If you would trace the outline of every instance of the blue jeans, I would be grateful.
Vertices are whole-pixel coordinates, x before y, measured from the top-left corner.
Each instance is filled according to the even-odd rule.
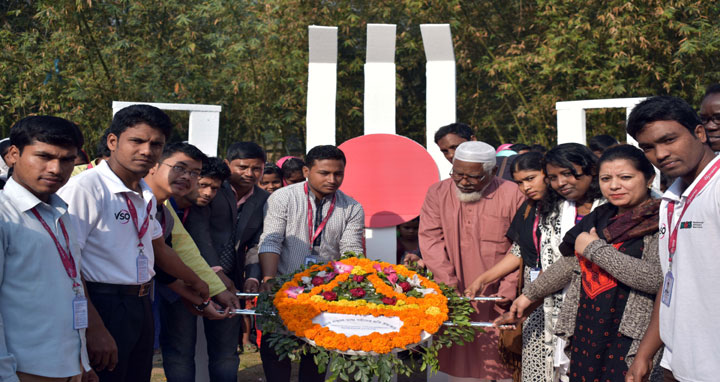
[[[195,382],[195,352],[197,329],[197,316],[190,313],[179,298],[172,302],[166,297],[168,293],[161,293],[160,302],[160,311],[161,325],[160,342],[163,358],[163,367],[168,382]],[[212,320],[204,319],[204,329],[206,338],[209,363],[209,374],[211,382],[236,382],[239,363],[237,348],[241,325],[241,317],[234,317],[223,320]]]

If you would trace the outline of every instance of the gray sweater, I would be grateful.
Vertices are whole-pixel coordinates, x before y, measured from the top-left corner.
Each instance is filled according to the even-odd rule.
[[[643,237],[644,249],[640,259],[625,255],[603,240],[596,240],[588,244],[582,255],[605,270],[622,283],[628,285],[631,289],[618,331],[633,340],[630,350],[626,358],[627,365],[631,365],[640,343],[649,324],[653,309],[655,295],[662,285],[663,277],[658,254],[658,233]],[[555,333],[566,340],[574,334],[576,317],[581,293],[581,270],[578,259],[573,257],[564,257],[544,271],[534,282],[526,285],[523,293],[531,300],[535,301],[561,289],[569,283],[564,302],[555,329]],[[565,350],[569,358],[569,346]],[[659,353],[655,358],[659,360]]]

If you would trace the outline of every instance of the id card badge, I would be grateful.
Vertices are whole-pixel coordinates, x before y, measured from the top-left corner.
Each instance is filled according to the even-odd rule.
[[[530,278],[530,282],[534,282],[540,274],[542,270],[540,269],[542,268],[532,268],[529,273]]]
[[[304,263],[305,266],[310,266],[318,263],[319,262],[319,258],[313,249],[305,258]]]
[[[149,271],[149,261],[147,257],[146,257],[141,251],[136,260],[137,268],[137,283],[143,283],[148,282],[150,278]]]
[[[74,298],[72,302],[73,308],[73,329],[77,330],[80,329],[84,329],[88,327],[88,306],[87,299],[83,296],[79,295]]]
[[[668,271],[666,274],[665,279],[663,284],[662,295],[661,299],[662,303],[669,307],[671,299],[674,281],[674,278],[671,271]]]

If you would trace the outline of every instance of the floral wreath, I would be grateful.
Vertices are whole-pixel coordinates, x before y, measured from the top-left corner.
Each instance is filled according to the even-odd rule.
[[[282,359],[299,360],[299,354],[312,353],[321,373],[329,366],[332,379],[365,381],[377,376],[383,381],[389,381],[394,373],[408,375],[413,371],[413,365],[404,363],[392,354],[398,351],[413,348],[432,335],[434,340],[420,352],[423,360],[422,371],[427,367],[437,371],[437,352],[440,348],[471,341],[476,333],[470,325],[470,315],[473,309],[467,300],[462,299],[452,287],[436,283],[427,277],[404,266],[369,260],[362,255],[348,253],[341,260],[302,268],[295,273],[278,278],[271,294],[262,294],[257,308],[264,315],[261,324],[270,345]],[[333,331],[312,320],[324,313],[400,318],[402,324],[398,330],[383,334],[373,332],[367,335],[348,335]],[[450,321],[450,326],[442,327],[446,321]]]
[[[447,300],[437,284],[404,267],[362,258],[348,258],[343,260],[320,265],[314,265],[304,271],[298,273],[289,281],[284,284],[274,298],[274,303],[286,327],[297,336],[310,340],[326,349],[342,351],[360,351],[381,354],[402,350],[421,341],[423,332],[434,334],[448,317]],[[316,316],[325,312],[342,314],[398,317],[403,323],[398,332],[380,334],[376,332],[362,336],[337,333],[312,321]]]

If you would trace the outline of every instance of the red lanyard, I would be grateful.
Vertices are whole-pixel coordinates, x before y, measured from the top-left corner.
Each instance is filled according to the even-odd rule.
[[[669,202],[667,214],[668,222],[668,228],[670,231],[668,243],[669,259],[669,263],[672,264],[672,260],[676,251],[678,230],[680,224],[683,216],[689,206],[696,197],[720,168],[720,161],[716,161],[714,164],[693,188],[688,196],[682,211],[681,211],[674,229],[672,229],[672,221],[676,202],[673,201]]]
[[[540,250],[539,236],[538,236],[537,232],[539,224],[539,214],[536,206],[535,216],[533,226],[532,237],[533,235],[533,240],[537,253],[537,258],[536,267],[539,267],[541,255]]]
[[[306,194],[307,198],[308,210],[307,217],[308,215],[308,221],[309,245],[312,250],[314,242],[321,233],[328,221],[334,210],[336,201],[336,194],[334,194],[327,214],[313,234],[313,220],[312,205],[310,199],[308,186],[307,181],[304,186],[304,190]]]
[[[75,289],[81,285],[77,282],[77,272],[70,248],[69,237],[63,222],[61,218],[59,222],[67,247],[67,252],[63,247],[51,229],[36,209],[34,208],[30,210],[40,222],[45,230],[46,230],[54,242],[57,250],[67,274],[73,282],[73,288]]]
[[[183,211],[182,222],[184,225],[186,221],[189,213],[190,208],[188,207],[189,208],[184,208]]]
[[[145,218],[141,226],[138,229],[138,216],[134,204],[126,194],[122,194],[125,198],[134,226],[137,230],[139,243],[138,242],[138,247],[143,249],[142,239],[147,232],[149,224],[149,220],[152,207],[152,203],[148,203],[146,214]]]

